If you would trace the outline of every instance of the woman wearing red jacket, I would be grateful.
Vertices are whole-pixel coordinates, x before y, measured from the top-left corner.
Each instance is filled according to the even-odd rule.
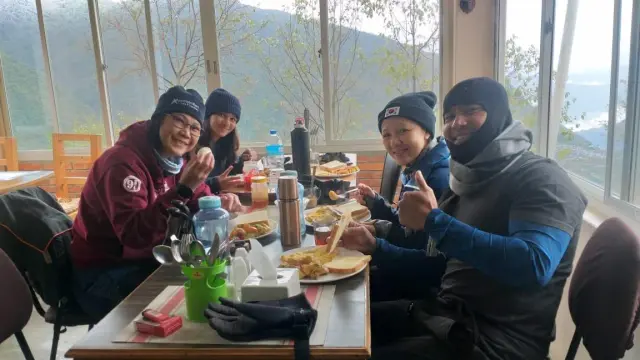
[[[152,256],[152,248],[163,241],[167,226],[167,208],[171,206],[171,200],[182,200],[194,209],[197,205],[197,198],[211,194],[204,181],[215,165],[212,153],[196,155],[184,165],[184,156],[195,147],[201,132],[205,109],[201,96],[194,90],[175,86],[162,95],[150,120],[134,123],[120,133],[120,137],[114,146],[106,150],[94,164],[91,169],[81,195],[78,213],[72,229],[71,257],[74,266],[73,285],[74,293],[81,308],[94,319],[98,321],[140,284],[158,266]],[[240,205],[237,197],[224,195],[223,204],[229,211],[236,211]]]

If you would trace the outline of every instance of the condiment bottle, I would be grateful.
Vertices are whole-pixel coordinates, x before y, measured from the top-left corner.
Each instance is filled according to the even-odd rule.
[[[268,181],[266,177],[262,176],[254,176],[251,180],[251,189],[252,209],[258,209],[267,208],[269,201],[269,190]]]

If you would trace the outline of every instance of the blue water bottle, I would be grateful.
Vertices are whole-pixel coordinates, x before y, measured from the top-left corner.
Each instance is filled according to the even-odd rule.
[[[221,242],[221,248],[225,248],[228,237],[228,232],[229,214],[222,206],[220,197],[216,196],[206,196],[199,198],[198,202],[200,210],[193,217],[196,238],[202,243],[207,251],[212,245],[215,235],[218,234]]]

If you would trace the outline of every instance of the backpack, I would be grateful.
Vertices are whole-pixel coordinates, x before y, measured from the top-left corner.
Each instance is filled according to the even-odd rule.
[[[71,231],[72,222],[57,201],[55,197],[38,187],[34,187],[0,195],[0,248],[6,252],[26,279],[29,284],[47,305],[57,307],[61,299],[70,297],[72,267],[68,249],[71,239]]]

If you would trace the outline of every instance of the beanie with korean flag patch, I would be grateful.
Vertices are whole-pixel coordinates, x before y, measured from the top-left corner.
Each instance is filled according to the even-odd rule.
[[[382,122],[386,119],[394,117],[402,117],[413,121],[423,128],[428,133],[433,137],[435,132],[435,119],[434,108],[437,102],[437,96],[432,91],[424,91],[405,94],[397,97],[390,101],[378,115],[378,123],[379,131],[382,131]]]

